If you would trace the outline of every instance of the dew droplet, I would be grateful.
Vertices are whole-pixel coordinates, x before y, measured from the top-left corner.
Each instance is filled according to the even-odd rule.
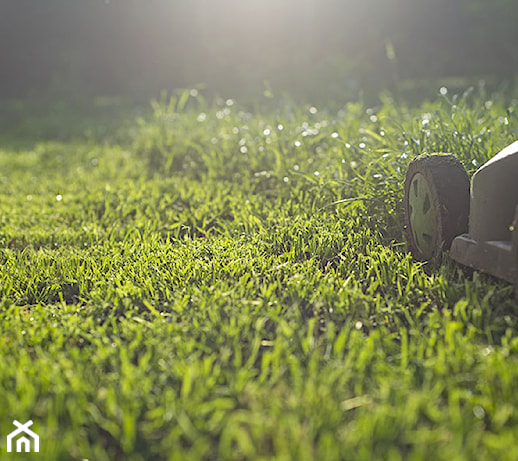
[[[478,419],[482,419],[485,415],[485,411],[482,406],[478,405],[473,408],[473,412],[474,416]]]

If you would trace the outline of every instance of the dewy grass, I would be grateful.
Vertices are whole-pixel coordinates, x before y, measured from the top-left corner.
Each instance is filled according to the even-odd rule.
[[[109,134],[95,128],[69,140],[61,134],[75,123],[63,117],[60,134],[55,140],[10,142],[0,152],[0,297],[0,450],[6,455],[6,436],[15,428],[11,422],[33,420],[43,458],[56,460],[243,459],[390,459],[516,459],[518,455],[518,393],[518,326],[511,286],[478,273],[471,273],[447,260],[433,272],[412,260],[405,246],[402,216],[402,184],[409,160],[420,152],[453,152],[471,172],[517,136],[515,99],[479,94],[439,97],[416,108],[397,105],[386,96],[377,108],[350,103],[337,113],[284,101],[252,111],[231,100],[209,103],[187,94],[155,100],[150,114]]]

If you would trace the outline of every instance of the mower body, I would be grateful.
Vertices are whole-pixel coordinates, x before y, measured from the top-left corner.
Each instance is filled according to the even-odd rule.
[[[507,147],[477,170],[471,181],[469,218],[468,233],[460,235],[454,238],[451,245],[450,257],[461,264],[477,269],[518,285],[518,141]]]

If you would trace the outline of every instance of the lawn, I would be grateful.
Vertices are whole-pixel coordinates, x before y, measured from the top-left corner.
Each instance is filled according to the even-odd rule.
[[[14,429],[12,421],[34,420],[32,429],[40,435],[40,460],[84,460],[288,459],[299,460],[518,460],[518,312],[512,285],[467,270],[447,259],[433,271],[410,258],[405,240],[402,209],[403,181],[410,160],[421,152],[451,152],[457,154],[470,173],[518,136],[517,91],[490,93],[478,87],[456,95],[442,89],[433,100],[407,106],[385,94],[374,108],[357,101],[335,109],[298,104],[280,97],[252,105],[232,100],[205,101],[196,91],[160,96],[148,109],[122,114],[103,106],[96,117],[80,117],[57,106],[45,116],[29,115],[20,105],[17,118],[0,137],[0,357],[0,455],[6,459],[6,435]],[[37,455],[13,455],[13,459],[32,459]]]

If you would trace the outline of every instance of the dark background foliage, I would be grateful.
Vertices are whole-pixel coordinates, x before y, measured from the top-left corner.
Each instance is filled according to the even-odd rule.
[[[302,93],[354,92],[361,88],[386,88],[400,81],[465,76],[512,80],[518,67],[518,30],[513,24],[518,12],[516,0],[307,0],[43,0],[0,0],[0,98],[16,98],[50,90],[59,94],[68,91],[107,95],[133,94],[146,97],[160,90],[204,84],[214,93],[246,93],[271,86],[275,90]]]

